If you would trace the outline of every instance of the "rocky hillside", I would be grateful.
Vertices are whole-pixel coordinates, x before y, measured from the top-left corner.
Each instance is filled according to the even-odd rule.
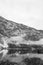
[[[26,25],[17,23],[6,19],[1,16],[0,17],[0,65],[43,65],[43,30],[38,30],[34,28],[27,26]]]
[[[43,30],[38,30],[34,28],[27,26],[23,24],[19,24],[15,22],[8,20],[0,16],[0,34],[1,34],[5,36],[10,36],[8,37],[13,36],[17,36],[22,34],[26,34],[26,36],[25,38],[24,36],[25,40],[29,40],[36,41],[41,39],[42,37],[43,39]]]

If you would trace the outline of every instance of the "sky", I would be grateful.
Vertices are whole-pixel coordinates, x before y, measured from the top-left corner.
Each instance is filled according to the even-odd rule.
[[[43,31],[43,0],[0,0],[0,16],[1,16],[9,20],[11,20],[15,22],[24,24],[28,26],[33,27],[37,29],[42,29]]]

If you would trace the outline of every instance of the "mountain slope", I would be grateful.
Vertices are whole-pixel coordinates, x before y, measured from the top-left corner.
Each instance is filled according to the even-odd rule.
[[[21,24],[8,20],[0,16],[0,34],[3,34],[5,36],[10,36],[8,37],[13,36],[17,36],[22,34],[26,34],[26,37],[24,37],[26,41],[27,40],[33,40],[34,42],[35,39],[37,40],[36,41],[42,38],[43,38],[43,30],[38,30],[34,28]],[[35,38],[38,38],[39,39],[37,39]]]
[[[5,64],[6,63],[6,64],[3,65],[8,65],[8,62],[5,62],[7,60],[11,62],[19,62],[25,59],[26,58],[26,55],[29,58],[26,60],[26,63],[28,63],[28,65],[29,65],[28,61],[30,58],[32,59],[33,58],[35,57],[35,60],[36,58],[40,58],[40,61],[41,61],[41,59],[43,59],[43,45],[41,46],[41,44],[43,44],[43,30],[38,30],[34,28],[25,25],[23,24],[21,24],[8,20],[0,16],[0,47],[1,49],[0,50],[2,51],[0,52],[0,55],[1,57],[0,57],[0,60],[3,60]],[[1,49],[4,49],[4,50],[1,50]],[[31,62],[33,63],[31,59]],[[1,65],[3,64],[3,61],[2,64],[0,64]],[[23,58],[23,56],[25,57]],[[35,64],[38,63],[37,62]],[[1,47],[2,46],[2,48]],[[18,59],[20,59],[18,60]],[[10,63],[9,64],[10,65]],[[11,64],[12,65],[12,63]],[[42,39],[42,40],[41,39]],[[2,53],[1,53],[2,52]],[[27,54],[28,53],[28,54]],[[41,54],[42,54],[42,55]],[[2,55],[2,56],[1,56]],[[27,55],[28,55],[28,56]],[[22,59],[21,58],[22,58]],[[21,60],[20,60],[21,59]],[[1,63],[1,62],[0,62]],[[22,63],[22,62],[21,62]],[[13,64],[14,65],[14,64]],[[20,64],[21,65],[21,64]]]

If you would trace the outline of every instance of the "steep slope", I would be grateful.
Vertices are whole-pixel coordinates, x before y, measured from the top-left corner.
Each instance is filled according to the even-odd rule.
[[[10,36],[8,37],[13,36],[15,36],[23,34],[26,34],[26,38],[25,39],[27,38],[27,40],[33,40],[33,42],[35,38],[38,38],[38,40],[42,38],[43,38],[43,34],[42,30],[38,30],[34,28],[21,24],[19,24],[15,22],[8,20],[0,16],[0,34],[4,35],[5,36]],[[37,41],[37,40],[36,39],[36,41]]]

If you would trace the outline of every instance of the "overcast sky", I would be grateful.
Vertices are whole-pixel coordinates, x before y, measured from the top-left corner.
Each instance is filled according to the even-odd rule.
[[[43,29],[43,0],[0,0],[0,16],[2,16],[6,18],[7,19],[14,21],[18,23],[22,23],[29,26],[39,29]]]

